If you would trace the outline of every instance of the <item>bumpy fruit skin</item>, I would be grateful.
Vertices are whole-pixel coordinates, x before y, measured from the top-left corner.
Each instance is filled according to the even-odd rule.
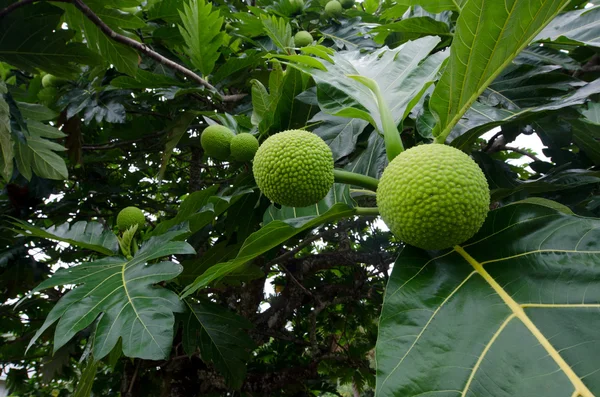
[[[334,18],[340,17],[342,14],[342,6],[339,1],[335,0],[331,0],[326,4],[325,8],[325,12],[327,16]]]
[[[294,38],[294,42],[296,47],[304,47],[309,45],[313,42],[313,38],[311,34],[309,32],[305,31],[300,31],[295,34]]]
[[[253,171],[258,186],[265,196],[275,202],[286,206],[303,207],[315,204],[326,196],[334,183],[334,162],[331,150],[323,140],[315,134],[301,130],[288,130],[271,136],[260,146],[254,158]]]
[[[470,157],[461,151],[452,147],[440,144],[428,144],[411,148],[397,156],[384,171],[377,188],[377,202],[381,216],[386,224],[395,235],[406,243],[427,250],[437,250],[451,247],[462,243],[472,237],[481,227],[489,211],[490,193],[486,179],[481,169]]]
[[[252,135],[248,133],[241,133],[233,137],[230,144],[231,157],[235,160],[240,161],[251,161],[254,157],[259,147],[259,143],[257,139]]]
[[[340,3],[344,9],[349,9],[353,7],[355,3],[355,0],[339,0],[340,2]]]
[[[136,224],[138,225],[138,230],[145,225],[146,220],[144,214],[140,209],[136,207],[131,206],[127,207],[120,211],[117,217],[117,225],[120,230],[125,230]]]
[[[207,155],[219,160],[227,160],[230,155],[230,145],[231,141],[234,136],[233,132],[227,127],[220,125],[211,125],[204,130],[201,136],[201,145]]]

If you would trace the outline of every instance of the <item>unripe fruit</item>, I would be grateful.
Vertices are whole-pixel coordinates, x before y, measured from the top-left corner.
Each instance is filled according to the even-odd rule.
[[[119,212],[116,222],[119,230],[126,230],[136,224],[138,225],[138,230],[144,226],[146,221],[145,217],[143,213],[139,208],[132,206],[125,208]]]
[[[340,2],[340,3],[344,9],[349,9],[353,7],[355,3],[355,0],[339,0]]]
[[[62,86],[68,82],[68,80],[66,79],[60,78],[50,74],[47,74],[42,77],[42,85],[44,88],[53,87],[58,87]]]
[[[323,140],[313,133],[301,130],[288,130],[271,136],[260,146],[254,158],[253,171],[258,186],[265,196],[275,202],[285,206],[304,207],[314,204],[325,197],[333,185],[334,179],[334,162],[331,150]]]
[[[427,250],[435,250],[447,248],[460,244],[471,238],[481,227],[489,211],[490,193],[486,179],[481,169],[470,157],[461,151],[452,147],[440,144],[429,144],[414,147],[403,152],[395,158],[384,171],[377,189],[377,202],[381,216],[386,224],[397,237],[406,243]]]
[[[342,14],[342,6],[339,1],[335,0],[331,0],[326,4],[325,9],[325,14],[329,17],[333,18],[337,18],[341,16]]]
[[[205,128],[201,136],[201,145],[207,155],[219,160],[227,160],[230,155],[230,145],[231,141],[234,136],[233,132],[228,128],[222,125],[212,125]]]
[[[235,160],[240,161],[250,161],[254,158],[255,154],[259,147],[259,143],[257,139],[252,135],[248,133],[241,133],[233,137],[230,144],[231,157]]]
[[[289,2],[292,8],[292,13],[294,13],[294,14],[302,12],[304,5],[304,0],[289,0]]]
[[[304,47],[309,45],[313,42],[313,38],[311,34],[309,32],[305,31],[300,31],[295,34],[294,39],[295,47]]]

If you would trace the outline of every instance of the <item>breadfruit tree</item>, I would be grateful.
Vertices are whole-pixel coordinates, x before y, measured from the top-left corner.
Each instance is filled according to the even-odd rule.
[[[11,396],[121,396],[125,397],[208,396],[492,396],[592,397],[600,395],[600,219],[600,3],[596,0],[234,0],[0,0],[0,369]]]

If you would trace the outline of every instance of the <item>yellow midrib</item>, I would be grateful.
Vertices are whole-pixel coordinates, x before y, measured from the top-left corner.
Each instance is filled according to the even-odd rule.
[[[454,250],[464,258],[475,270],[494,290],[511,310],[516,318],[522,321],[527,328],[534,336],[552,359],[556,362],[560,369],[564,372],[575,388],[575,395],[579,395],[583,397],[595,397],[594,395],[574,372],[571,367],[567,364],[557,351],[526,314],[522,306],[515,301],[496,281],[483,267],[479,262],[472,257],[460,246],[455,246]]]

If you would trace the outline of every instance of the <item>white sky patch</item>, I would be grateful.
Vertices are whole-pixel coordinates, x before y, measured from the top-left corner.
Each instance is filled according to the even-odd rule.
[[[529,135],[523,134],[518,135],[516,139],[507,146],[524,149],[530,149],[536,154],[538,158],[544,161],[550,161],[550,159],[543,154],[544,145],[537,134],[535,133]],[[528,156],[523,156],[518,159],[511,159],[506,162],[512,165],[522,165],[530,163],[534,161]],[[499,126],[482,135],[481,138],[488,140],[501,130]],[[530,173],[535,171],[529,169]]]

